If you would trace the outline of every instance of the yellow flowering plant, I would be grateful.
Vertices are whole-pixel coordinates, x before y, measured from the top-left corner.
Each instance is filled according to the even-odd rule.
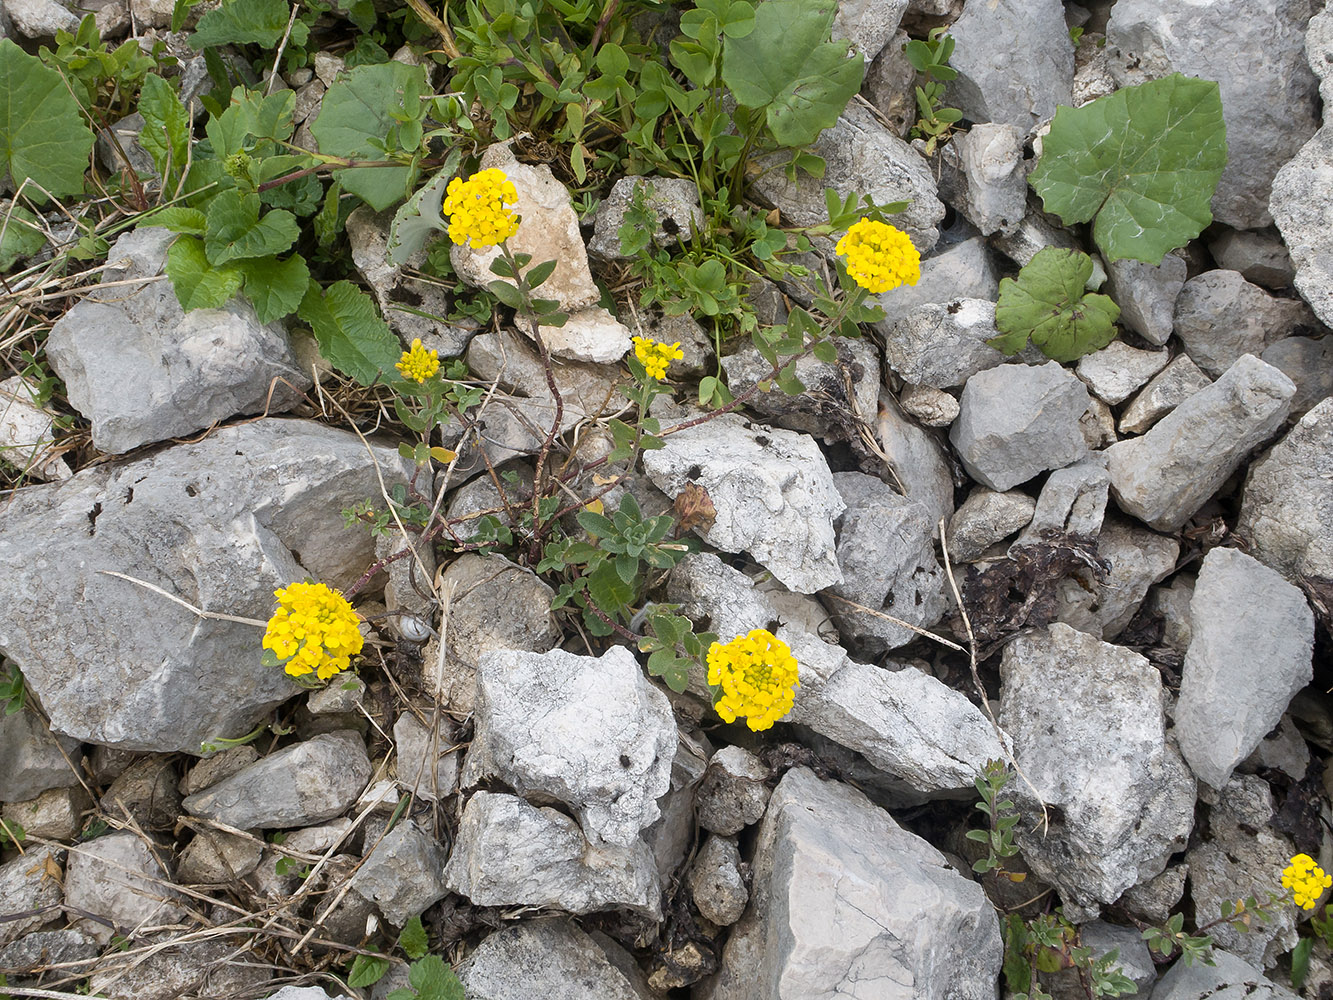
[[[1313,909],[1326,890],[1333,886],[1333,880],[1308,854],[1300,853],[1291,858],[1289,864],[1282,873],[1281,881],[1282,887],[1291,891],[1294,904],[1308,911]]]
[[[793,708],[795,689],[799,686],[798,665],[787,644],[766,630],[756,629],[727,643],[712,642],[706,657],[708,683],[714,692],[714,709],[723,720],[729,723],[743,717],[751,731],[766,730],[786,716]]]
[[[856,284],[873,294],[880,294],[904,285],[914,286],[920,278],[920,256],[907,234],[889,224],[869,218],[862,218],[852,225],[836,245],[835,252],[846,259],[847,272]]]
[[[359,629],[360,618],[343,595],[324,584],[307,581],[294,583],[275,591],[276,609],[267,623],[262,643],[264,664],[270,666],[282,665],[288,675],[307,685],[312,674],[321,682],[350,667],[350,659],[362,651],[364,640]]]

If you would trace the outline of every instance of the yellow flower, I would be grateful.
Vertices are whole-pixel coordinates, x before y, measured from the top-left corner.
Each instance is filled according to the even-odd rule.
[[[1325,890],[1333,886],[1333,879],[1320,868],[1310,856],[1302,853],[1292,857],[1289,865],[1282,873],[1282,887],[1292,890],[1294,903],[1306,910],[1313,910]]]
[[[394,366],[404,377],[422,384],[439,370],[440,364],[437,351],[424,349],[419,338],[413,340],[410,350],[402,353],[400,361]]]
[[[474,174],[465,181],[458,177],[450,181],[442,207],[443,214],[450,216],[448,233],[454,244],[463,245],[470,241],[473,248],[486,248],[503,242],[517,231],[518,219],[509,207],[517,202],[517,193],[514,185],[498,168],[490,168]]]
[[[875,294],[886,292],[903,284],[915,285],[920,278],[920,256],[907,235],[893,226],[865,218],[852,225],[836,246],[836,253],[846,257],[848,273],[858,285]]]
[[[714,707],[720,717],[729,723],[743,716],[752,731],[766,730],[788,714],[794,703],[794,688],[799,686],[797,662],[787,645],[767,631],[754,630],[725,644],[714,642],[707,653],[708,684],[721,688],[721,695]]]
[[[670,361],[683,359],[684,355],[679,341],[669,345],[636,335],[633,339],[635,355],[645,368],[650,377],[659,380],[665,378]]]
[[[272,652],[279,661],[285,661],[285,671],[295,678],[315,672],[320,680],[325,680],[350,666],[350,657],[360,652],[364,641],[358,627],[359,618],[347,600],[338,592],[321,583],[294,583],[275,592],[278,608],[268,622],[261,647]]]

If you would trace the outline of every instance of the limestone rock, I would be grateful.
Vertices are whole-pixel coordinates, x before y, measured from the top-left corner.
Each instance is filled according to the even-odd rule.
[[[80,740],[54,735],[35,711],[24,710],[10,714],[0,712],[0,757],[6,764],[0,771],[0,801],[14,803],[33,799],[49,789],[78,786],[79,780],[77,768],[81,759]]]
[[[35,382],[23,376],[13,376],[0,382],[0,457],[27,475],[40,480],[64,480],[73,475],[66,458],[51,453],[55,445],[53,415],[38,405]]]
[[[934,524],[954,513],[954,484],[949,461],[939,441],[931,434],[906,417],[888,390],[880,393],[875,435],[897,481],[903,484],[908,498],[923,505],[929,510]]]
[[[172,902],[176,895],[164,884],[168,875],[145,843],[131,832],[109,833],[81,845],[70,854],[65,877],[65,901],[72,908],[109,920],[115,927],[81,916],[69,925],[106,945],[118,929],[124,931],[140,927],[174,923],[185,915],[185,911]]]
[[[899,402],[904,412],[928,427],[947,427],[956,419],[960,411],[959,403],[955,397],[944,391],[927,386],[913,385],[905,385],[899,397]]]
[[[442,877],[447,853],[441,844],[425,832],[412,820],[404,819],[374,844],[350,881],[351,890],[375,906],[394,927],[401,927],[443,897],[448,892]]]
[[[630,960],[614,961],[607,953],[616,947],[588,935],[568,919],[550,918],[524,921],[489,935],[456,970],[470,1000],[520,1000],[532,997],[561,1000],[654,1000],[654,996],[638,983],[637,969]]]
[[[1273,297],[1234,271],[1214,270],[1199,275],[1186,282],[1176,304],[1174,332],[1184,344],[1188,354],[1203,371],[1216,378],[1245,354],[1259,355],[1270,345],[1304,326],[1308,328],[1314,325],[1306,306],[1300,301]]]
[[[645,204],[656,220],[656,227],[652,235],[652,245],[659,247],[670,247],[690,237],[691,227],[702,229],[704,220],[697,189],[692,181],[681,178],[656,178],[623,177],[616,181],[594,215],[594,236],[587,246],[590,253],[607,260],[627,260],[622,252],[618,232],[638,190],[645,189]],[[651,197],[646,194],[650,185],[652,190]]]
[[[1159,982],[1152,993],[1154,1000],[1296,1000],[1296,994],[1264,977],[1260,971],[1242,959],[1220,948],[1213,951],[1214,964],[1176,962]]]
[[[1209,250],[1219,267],[1241,273],[1245,280],[1270,289],[1282,289],[1291,287],[1295,272],[1290,256],[1279,235],[1272,228],[1258,231],[1245,231],[1227,230],[1209,242]]]
[[[955,562],[974,562],[993,545],[1011,536],[1031,521],[1036,509],[1036,501],[1020,491],[1015,490],[999,493],[980,486],[974,488],[966,500],[949,521],[946,538],[950,558]]]
[[[1105,290],[1121,308],[1120,322],[1152,343],[1165,345],[1173,330],[1175,305],[1186,280],[1187,266],[1185,260],[1177,254],[1167,254],[1157,266],[1126,258],[1110,262],[1106,267],[1108,280]]]
[[[1012,124],[981,123],[975,125],[967,132],[955,137],[949,148],[956,152],[962,177],[965,181],[960,208],[964,215],[984,235],[1012,229],[1020,223],[1026,214],[1027,174],[1023,151],[1026,129]]]
[[[1117,340],[1103,349],[1084,356],[1077,364],[1077,375],[1089,385],[1092,392],[1105,402],[1113,406],[1122,402],[1166,367],[1169,357],[1167,351],[1142,351]]]
[[[1193,394],[1210,385],[1211,381],[1185,353],[1174,359],[1135,396],[1122,412],[1119,424],[1120,433],[1141,435]]]
[[[1273,181],[1270,205],[1273,218],[1285,242],[1295,269],[1294,285],[1324,325],[1333,325],[1333,208],[1328,199],[1311,196],[1311,192],[1324,190],[1333,171],[1333,127],[1325,125],[1281,167]]]
[[[4,805],[3,816],[5,823],[11,826],[16,823],[23,828],[29,837],[40,837],[61,841],[73,840],[83,827],[82,815],[92,806],[92,800],[82,786],[46,790],[32,800],[9,802]]]
[[[630,331],[607,310],[595,305],[570,313],[564,325],[559,327],[541,327],[540,331],[547,348],[557,357],[592,363],[603,364],[616,362],[628,352],[632,344]],[[526,322],[520,322],[519,326],[527,333],[528,328]]]
[[[921,261],[921,276],[915,285],[906,285],[867,299],[883,308],[885,317],[872,325],[888,340],[895,324],[923,306],[934,304],[941,305],[972,299],[994,302],[998,295],[998,271],[992,254],[983,238],[975,237],[945,248]]]
[[[1312,679],[1313,615],[1300,590],[1254,558],[1236,549],[1214,548],[1204,557],[1190,606],[1191,639],[1181,672],[1180,695],[1176,711],[1176,733],[1182,753],[1199,779],[1214,788],[1222,788],[1234,767],[1255,749],[1264,735],[1278,724],[1292,697]]]
[[[1291,417],[1299,417],[1333,394],[1333,337],[1325,336],[1317,340],[1297,335],[1280,339],[1264,350],[1260,356],[1262,360],[1283,372],[1296,385],[1297,391],[1292,403]]]
[[[1158,534],[1119,517],[1110,517],[1103,526],[1098,538],[1098,556],[1110,567],[1104,578],[1098,579],[1090,571],[1082,570],[1061,582],[1057,595],[1057,619],[1084,633],[1108,640],[1114,639],[1132,619],[1151,587],[1174,571],[1181,546],[1176,539]]]
[[[61,884],[58,878],[52,877],[46,866],[48,861],[59,870],[62,853],[39,848],[26,856],[19,856],[0,866],[0,947],[8,946],[26,934],[60,918],[59,904],[62,900]]]
[[[705,919],[719,926],[729,926],[739,920],[750,897],[740,872],[741,858],[734,840],[714,835],[707,838],[692,864],[687,877],[687,883],[696,907]]]
[[[67,387],[70,404],[92,422],[93,444],[101,451],[119,454],[148,443],[191,434],[239,414],[280,412],[294,405],[312,381],[298,366],[281,324],[260,325],[249,302],[236,297],[222,308],[183,311],[169,281],[159,280],[98,291],[94,288],[53,326],[46,345],[48,361]],[[173,235],[166,228],[146,227],[121,236],[109,252],[104,283],[154,278],[161,273]]]
[[[947,302],[922,304],[898,320],[886,337],[886,359],[889,367],[906,382],[940,389],[963,385],[973,374],[1005,364],[1005,355],[985,342],[1000,335],[995,325],[995,302],[979,299],[955,299]]]

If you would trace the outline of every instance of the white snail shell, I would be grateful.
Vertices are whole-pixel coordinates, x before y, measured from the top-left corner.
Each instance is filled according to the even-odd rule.
[[[431,637],[432,631],[428,622],[418,616],[405,614],[398,616],[397,621],[398,630],[404,639],[413,642],[424,643]]]

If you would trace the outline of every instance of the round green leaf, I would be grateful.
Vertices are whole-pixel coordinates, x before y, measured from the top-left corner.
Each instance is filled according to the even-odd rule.
[[[1095,219],[1092,234],[1108,261],[1127,258],[1158,264],[1166,252],[1195,239],[1212,220],[1210,201],[1227,161],[1226,135],[1218,84],[1177,75],[1122,89],[1077,109],[1059,107],[1043,146],[1043,155],[1030,180],[1048,210],[1070,225]]]
[[[1106,295],[1084,293],[1093,265],[1089,256],[1076,250],[1047,246],[1037,253],[1029,264],[1022,268],[1017,279],[1003,279],[1000,284],[995,324],[1003,335],[987,342],[1007,355],[1016,354],[1025,347],[1029,338],[1048,358],[1067,363],[1106,346],[1115,336],[1114,322],[1119,316],[1120,308]]]
[[[0,41],[0,182],[8,175],[15,190],[28,178],[55,197],[82,193],[84,176],[93,142],[93,135],[81,116],[78,105],[59,73],[43,65],[39,59],[26,53],[12,41],[4,39]],[[29,184],[24,193],[43,204],[47,199],[41,190]]]

